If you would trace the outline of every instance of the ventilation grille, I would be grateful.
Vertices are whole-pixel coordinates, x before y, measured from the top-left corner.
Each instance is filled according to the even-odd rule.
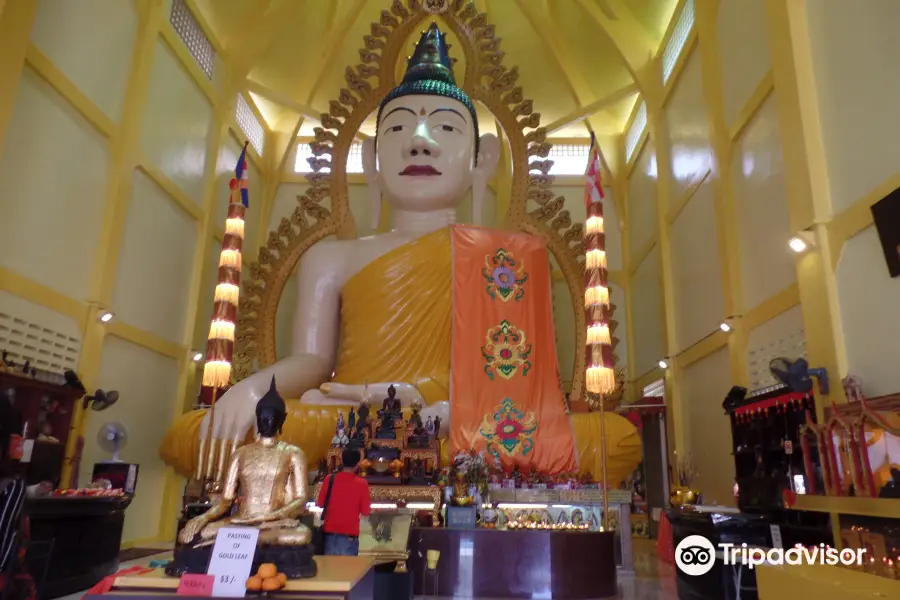
[[[170,23],[184,43],[188,50],[207,77],[212,80],[216,57],[216,53],[213,45],[183,0],[173,0],[170,18]]]
[[[302,143],[298,145],[294,169],[296,173],[309,173],[314,171],[309,163],[309,159],[314,157],[309,143]],[[354,142],[349,149],[346,172],[349,173],[363,173],[362,156],[362,142]],[[330,168],[326,168],[321,172],[330,172]]]
[[[626,161],[630,161],[636,150],[642,137],[647,125],[647,112],[646,103],[642,101],[638,109],[630,128],[626,133],[625,140]]]
[[[642,397],[663,397],[665,394],[665,386],[664,379],[659,379],[645,386],[642,391]]]
[[[783,357],[792,361],[801,358],[807,358],[807,350],[804,330],[800,328],[792,332],[788,331],[775,340],[755,345],[751,336],[748,352],[748,360],[750,387],[750,391],[779,384],[781,383],[769,372],[769,365],[772,359]]]
[[[23,365],[28,360],[35,369],[59,375],[66,370],[76,370],[81,348],[81,340],[44,326],[4,312],[0,312],[0,349],[8,351],[8,358],[19,365]]]
[[[547,159],[554,161],[549,173],[551,175],[582,175],[585,173],[590,152],[590,143],[585,144],[554,144],[551,149]]]
[[[662,78],[664,84],[668,81],[672,73],[680,55],[686,43],[694,24],[694,4],[693,0],[687,0],[685,4],[670,38],[663,52],[662,59]]]
[[[239,126],[258,154],[262,156],[264,147],[265,133],[264,129],[243,95],[239,93],[237,97],[235,114],[235,118]]]

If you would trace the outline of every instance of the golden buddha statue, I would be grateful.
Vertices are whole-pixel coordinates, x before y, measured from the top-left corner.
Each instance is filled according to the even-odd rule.
[[[221,497],[208,511],[188,521],[177,537],[182,546],[175,553],[175,570],[181,565],[184,572],[190,572],[193,562],[205,569],[203,558],[209,552],[196,552],[212,545],[221,527],[251,527],[259,529],[255,563],[274,562],[288,577],[306,577],[315,575],[315,565],[312,559],[311,530],[297,519],[306,512],[307,492],[307,460],[301,448],[278,440],[286,415],[285,403],[278,393],[273,377],[269,391],[257,402],[255,411],[258,436],[255,442],[240,447],[230,457]],[[240,493],[236,514],[230,515]]]
[[[376,219],[383,199],[391,206],[392,231],[356,239],[328,239],[318,242],[301,256],[297,273],[291,355],[235,384],[217,403],[212,441],[206,441],[207,419],[200,410],[183,415],[169,431],[161,447],[161,458],[185,476],[213,471],[225,460],[211,461],[206,467],[197,463],[209,443],[225,458],[245,439],[252,428],[252,408],[275,375],[289,402],[284,437],[301,441],[314,462],[327,453],[339,411],[387,393],[391,385],[406,409],[417,399],[425,401],[420,418],[443,422],[444,434],[459,427],[460,410],[450,416],[451,379],[456,369],[471,379],[486,377],[479,366],[473,374],[455,360],[451,367],[454,300],[454,226],[457,207],[471,191],[474,220],[479,225],[487,186],[498,164],[500,149],[496,135],[480,135],[473,101],[456,84],[443,35],[434,24],[422,36],[410,61],[402,83],[389,92],[378,109],[375,137],[363,144],[363,167]],[[552,331],[547,251],[541,246],[543,270],[535,266],[527,285],[537,285],[544,276],[546,289],[535,288],[526,299],[541,297],[543,312],[527,321],[549,326],[541,352],[552,352],[552,357],[518,374],[552,381],[555,425],[566,440],[565,470],[575,470],[578,460],[599,479],[599,414],[573,415],[571,427],[563,409]],[[623,477],[632,471],[641,458],[640,437],[625,418],[607,414],[607,454]],[[485,272],[499,292],[496,303],[522,306],[518,296],[507,296],[505,287],[522,281],[506,263]],[[532,429],[509,425],[518,439],[504,438],[499,442],[527,449],[525,434],[541,433],[551,420],[539,411],[531,416]],[[468,415],[476,425],[466,435],[477,436],[482,419],[499,422],[519,409],[511,404],[493,414]],[[493,232],[508,239],[537,238],[528,234]],[[505,374],[491,379],[491,386],[509,380]],[[482,282],[482,257],[476,280]],[[471,349],[480,361],[481,349]]]

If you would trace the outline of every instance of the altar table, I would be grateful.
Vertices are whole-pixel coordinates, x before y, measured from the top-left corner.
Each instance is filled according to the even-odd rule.
[[[337,556],[315,556],[318,572],[314,578],[289,580],[285,587],[277,592],[267,592],[267,596],[275,596],[289,600],[294,599],[298,600],[312,597],[324,600],[372,600],[374,592],[373,558],[369,557]],[[85,596],[84,600],[130,600],[153,599],[165,596],[175,597],[179,581],[178,578],[166,576],[161,568],[143,575],[120,577],[116,579],[110,592],[103,595]],[[208,600],[200,597],[194,597],[194,600]]]

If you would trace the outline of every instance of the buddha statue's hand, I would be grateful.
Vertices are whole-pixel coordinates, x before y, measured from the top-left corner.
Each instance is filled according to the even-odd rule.
[[[273,516],[261,515],[250,516],[252,517],[239,518],[235,518],[231,519],[231,524],[238,525],[248,525],[250,526],[259,525],[271,520],[276,520],[277,517]]]
[[[208,524],[208,520],[205,518],[205,514],[189,520],[179,534],[179,541],[184,544],[189,544],[203,529]]]

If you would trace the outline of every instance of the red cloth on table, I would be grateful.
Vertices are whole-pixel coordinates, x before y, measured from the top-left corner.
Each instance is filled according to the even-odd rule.
[[[85,593],[85,596],[92,595],[101,595],[110,591],[116,578],[120,576],[134,575],[132,576],[141,575],[151,572],[153,569],[143,567],[136,566],[122,570],[104,578]]]
[[[657,550],[659,558],[664,562],[670,564],[674,564],[674,543],[672,527],[664,511],[661,511],[657,539]]]

